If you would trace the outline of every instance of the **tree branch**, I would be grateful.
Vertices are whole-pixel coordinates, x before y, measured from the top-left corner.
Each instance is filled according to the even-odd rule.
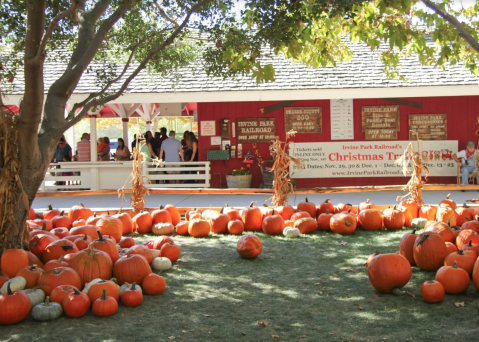
[[[76,9],[78,5],[78,4],[77,0],[71,0],[71,6],[67,9],[56,16],[50,23],[40,43],[36,57],[38,59],[43,58],[47,43],[59,21],[73,14]]]
[[[121,96],[133,79],[143,70],[154,55],[173,43],[175,38],[180,34],[187,24],[192,14],[199,10],[202,6],[214,0],[204,0],[199,2],[192,7],[186,15],[183,21],[167,39],[159,46],[150,50],[147,56],[142,60],[138,66],[130,75],[116,92],[110,95],[100,98],[93,99],[86,103],[84,105],[81,111],[71,120],[65,123],[60,129],[61,132],[65,131],[80,121],[88,112],[91,108],[103,105],[116,99]]]
[[[109,6],[111,1],[109,0],[100,0],[95,4],[91,10],[86,13],[86,16],[90,17],[95,23],[98,21]]]
[[[154,2],[154,3],[157,8],[162,16],[168,21],[172,23],[175,27],[176,28],[180,27],[176,20],[173,19],[169,17],[166,13],[158,3],[156,0]]]
[[[465,40],[476,52],[479,52],[479,43],[476,38],[471,35],[464,26],[465,25],[461,24],[457,18],[447,12],[438,5],[432,1],[428,0],[421,0],[425,5],[445,20],[454,26],[459,36]]]

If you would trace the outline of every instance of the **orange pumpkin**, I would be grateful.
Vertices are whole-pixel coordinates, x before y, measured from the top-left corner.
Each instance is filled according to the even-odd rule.
[[[51,204],[48,205],[48,210],[44,211],[42,214],[43,219],[50,220],[50,221],[56,216],[60,215],[61,211],[57,209],[53,209]],[[33,219],[34,221],[35,217],[34,217],[30,219]]]
[[[457,251],[459,252],[452,253],[446,256],[444,263],[444,266],[452,266],[456,263],[457,267],[460,268],[464,269],[469,275],[471,275],[474,267],[475,262],[477,258],[478,257],[474,258],[473,255],[466,253],[462,250]]]
[[[472,251],[476,253],[479,257],[479,244],[473,244],[471,239],[470,241],[469,239],[469,243],[466,244],[461,247],[461,250],[466,251]]]
[[[290,220],[291,216],[295,213],[295,210],[293,206],[289,205],[284,205],[286,206],[280,206],[275,209],[276,213],[281,216],[282,216],[285,221],[288,220]]]
[[[201,218],[195,218],[190,221],[188,227],[188,232],[190,236],[197,237],[205,237],[209,235],[210,231],[210,225],[208,221],[200,219]]]
[[[36,214],[33,208],[30,207],[29,210],[29,218],[30,220],[34,220],[36,218]]]
[[[227,215],[230,219],[230,221],[237,220],[242,220],[242,217],[240,212],[236,209],[232,207],[230,207],[226,204],[224,208],[223,209],[223,213]]]
[[[109,239],[105,239],[100,231],[98,231],[98,236],[99,238],[90,243],[90,246],[100,251],[103,251],[109,255],[111,259],[113,264],[119,259],[119,253],[116,247],[116,244],[110,240]]]
[[[85,220],[80,217],[78,219],[72,222],[72,227],[78,227],[86,225],[86,220]]]
[[[456,236],[452,230],[446,223],[442,222],[437,222],[427,227],[429,228],[424,231],[430,232],[434,232],[438,234],[442,237],[445,242],[450,242],[454,243],[456,239]]]
[[[50,232],[56,236],[60,239],[65,238],[69,236],[70,236],[69,230],[67,228],[63,227],[56,227],[58,228],[53,228]]]
[[[160,209],[154,210],[151,214],[152,222],[153,224],[162,223],[172,223],[172,219],[170,214],[168,210],[164,209],[164,208],[161,204],[159,208]]]
[[[85,220],[86,220],[91,216],[93,215],[93,212],[89,209],[85,207],[81,202],[79,206],[76,205],[71,208],[68,213],[68,216],[72,222],[77,220],[79,217]]]
[[[176,233],[180,235],[188,235],[188,230],[189,222],[187,221],[181,221],[176,225],[175,229]]]
[[[150,265],[153,260],[153,256],[152,252],[147,246],[143,245],[134,245],[126,250],[125,253],[131,255],[135,254],[142,255],[147,261]]]
[[[64,217],[64,212],[62,211],[59,216],[54,217],[51,221],[53,229],[54,228],[63,227],[68,228],[68,229],[72,227],[72,221],[69,217],[65,216]]]
[[[349,211],[349,213],[354,214],[356,213],[354,209],[352,204],[346,203],[339,203],[335,206],[335,210],[334,213],[338,213],[347,212]]]
[[[135,254],[122,256],[114,265],[113,270],[114,276],[117,280],[120,285],[124,284],[126,282],[131,283],[135,282],[137,284],[141,285],[145,277],[152,272],[151,268],[146,259],[146,258],[141,255]]]
[[[431,303],[437,303],[443,300],[443,299],[445,295],[445,291],[443,285],[439,282],[435,280],[431,281],[428,281],[424,282],[421,286],[421,295],[426,302]]]
[[[166,282],[164,278],[154,273],[151,273],[148,275],[143,279],[142,288],[145,293],[149,295],[156,295],[160,294],[164,292],[166,288]]]
[[[447,254],[448,255],[452,253],[457,252],[458,250],[454,243],[448,242],[444,243],[446,244]]]
[[[479,257],[477,260],[476,258],[475,264],[473,269],[472,278],[474,286],[478,291],[479,289]]]
[[[375,205],[376,204],[371,203],[369,199],[367,199],[366,202],[361,202],[358,206],[358,213],[361,213],[362,210],[370,209],[374,209]]]
[[[230,220],[229,216],[223,213],[223,209],[222,208],[220,212],[215,212],[211,214],[209,219],[209,223],[211,227],[211,232],[214,233],[218,234],[227,233],[228,231],[228,224]]]
[[[104,235],[108,235],[115,239],[116,241],[120,241],[123,234],[123,230],[122,221],[117,218],[110,216],[108,217],[103,217],[97,222],[97,226],[102,234]]]
[[[293,225],[294,228],[298,228],[301,234],[307,234],[315,232],[317,229],[317,224],[316,220],[310,217],[305,217],[295,221]]]
[[[82,239],[81,237],[74,240],[74,243],[77,247],[79,251],[81,251],[87,249],[92,241],[90,237],[89,237],[86,233]]]
[[[375,256],[370,262],[367,268],[368,270],[368,276],[371,283],[378,292],[387,294],[406,285],[409,281],[412,274],[412,270],[410,264],[402,255],[394,254],[381,254]]]
[[[436,220],[440,222],[443,222],[449,225],[456,225],[456,215],[455,210],[448,206],[444,206],[438,208],[436,216]]]
[[[160,250],[160,257],[164,257],[169,258],[171,262],[175,262],[179,259],[181,252],[181,250],[179,246],[173,243],[166,243],[164,244],[163,244]]]
[[[448,194],[446,198],[439,203],[439,207],[449,207],[453,210],[455,210],[457,207],[456,203],[451,199],[450,198],[451,194]]]
[[[99,229],[97,226],[93,225],[87,225],[83,226],[75,227],[70,230],[70,234],[73,235],[80,235],[84,236],[84,234],[86,234],[93,240],[97,238]]]
[[[42,227],[46,227],[45,228],[44,230],[49,231],[53,229],[53,226],[51,221],[50,220],[42,219],[35,219],[31,221],[31,222]]]
[[[241,235],[244,231],[244,224],[242,220],[241,219],[238,219],[228,222],[228,232],[231,234],[237,235]]]
[[[122,235],[124,235],[131,234],[133,231],[133,224],[131,216],[126,212],[119,211],[121,212],[113,216],[116,218],[120,220],[122,224]]]
[[[191,220],[190,216],[194,214],[200,214],[202,213],[201,209],[194,208],[189,210],[185,213],[185,217],[187,221],[190,221]]]
[[[474,212],[464,203],[463,207],[456,207],[455,212],[456,223],[455,224],[460,227],[466,222],[474,219]]]
[[[267,217],[272,215],[273,209],[265,204],[264,203],[262,208],[261,206],[260,209],[262,213],[262,220],[263,220]]]
[[[25,250],[19,249],[5,249],[2,255],[0,260],[1,268],[3,275],[5,275],[9,278],[15,277],[18,272],[22,269],[28,266],[28,256]]]
[[[47,247],[42,255],[42,262],[46,263],[51,260],[55,260],[61,258],[59,257],[64,256],[67,254],[73,254],[79,251],[74,243],[66,239],[60,239],[51,243]]]
[[[328,208],[325,213],[321,213],[317,218],[317,225],[319,230],[322,231],[331,231],[330,225],[330,221],[333,215],[334,215],[332,210],[331,213]]]
[[[456,245],[458,249],[462,249],[463,246],[468,244],[470,243],[479,245],[479,234],[471,230],[461,230],[459,234],[457,235],[456,240]]]
[[[64,256],[62,256],[57,260],[52,260],[44,264],[43,270],[46,271],[48,271],[55,268],[62,267],[67,267],[69,266],[68,262],[64,261]]]
[[[101,216],[97,216],[96,212],[86,220],[86,225],[96,225],[96,223],[103,217]]]
[[[400,241],[399,248],[399,254],[403,256],[407,259],[411,266],[412,266],[416,265],[413,254],[414,246],[417,237],[416,233],[416,229],[415,229],[410,233],[408,233],[404,234]]]
[[[456,263],[454,263],[453,266],[443,266],[437,271],[436,275],[435,280],[441,283],[444,287],[446,294],[458,294],[462,293],[466,291],[469,285],[470,281],[470,277],[468,273],[462,268],[458,268]]]
[[[39,268],[35,265],[31,266],[27,266],[19,270],[16,275],[17,276],[23,277],[26,281],[26,289],[31,289],[37,286],[37,283],[39,278],[43,271],[40,267]]]
[[[351,214],[343,213],[339,213],[332,216],[330,222],[330,226],[331,230],[335,233],[344,234],[350,234],[354,232],[356,230],[357,222],[356,218]]]
[[[81,287],[81,281],[80,277],[76,271],[69,267],[58,267],[48,271],[44,271],[40,276],[37,283],[38,287],[44,291],[47,296],[49,296],[53,290],[55,288],[61,285],[70,285],[78,289],[82,288]]]
[[[272,214],[273,215],[268,216],[263,220],[262,225],[263,232],[270,235],[282,234],[285,226],[284,220],[282,216],[276,214],[274,210],[273,209]]]
[[[152,233],[156,235],[165,235],[173,233],[175,230],[175,228],[172,223],[166,222],[164,223],[158,223],[153,225],[152,229]]]
[[[44,265],[42,262],[36,255],[29,251],[26,251],[28,256],[28,266],[31,266],[36,265],[39,267],[43,269]]]
[[[326,200],[320,203],[317,208],[315,218],[319,217],[319,215],[326,213],[333,213],[334,211],[334,206],[330,201],[330,199],[326,199]]]
[[[405,224],[405,219],[404,212],[397,210],[397,209],[395,205],[392,209],[385,209],[383,212],[383,217],[384,227],[389,230],[395,230],[402,229],[402,228]]]
[[[306,197],[304,202],[300,202],[297,206],[297,210],[299,211],[303,211],[308,212],[311,218],[316,218],[316,207],[314,203],[308,201],[308,198]]]
[[[148,211],[144,211],[144,212],[139,213],[133,217],[132,221],[133,223],[133,230],[136,231],[141,234],[146,234],[151,232],[153,223],[151,215]]]
[[[406,199],[401,202],[401,206],[400,211],[403,207],[403,211],[405,216],[405,224],[408,228],[412,226],[412,221],[413,219],[418,217],[419,209],[419,207],[416,202],[412,199]]]
[[[258,208],[254,206],[254,202],[251,202],[250,206],[246,207],[243,209],[242,218],[244,225],[246,231],[253,231],[260,230],[262,227],[262,214],[259,208]]]
[[[181,215],[177,208],[174,205],[168,204],[165,207],[165,208],[169,213],[171,217],[171,222],[175,227],[181,220]]]
[[[429,221],[434,221],[436,217],[437,211],[437,207],[428,205],[424,205],[419,208],[419,212],[418,216],[421,218],[424,218],[428,220]]]
[[[360,228],[364,230],[378,230],[382,228],[382,217],[380,211],[376,209],[363,209],[359,212],[357,220],[359,227]]]
[[[262,243],[259,237],[254,234],[245,234],[238,240],[237,245],[237,251],[242,258],[250,259],[255,258],[262,252]]]
[[[109,296],[113,298],[117,301],[119,300],[120,296],[120,290],[118,285],[112,281],[110,280],[101,280],[101,281],[94,284],[90,287],[87,294],[91,301],[93,303],[102,296],[103,290],[107,289],[106,290]]]
[[[112,271],[113,263],[111,258],[106,252],[95,249],[91,244],[88,249],[79,252],[72,256],[69,262],[69,267],[75,270],[78,274],[82,282],[82,286],[90,282],[94,279],[100,278],[101,279],[110,279],[112,275]]]
[[[413,251],[413,255],[417,266],[422,270],[431,271],[439,269],[444,263],[447,253],[445,242],[439,234],[432,232],[425,232],[418,235],[416,239]]]
[[[134,246],[136,244],[135,240],[131,237],[124,237],[120,240],[119,244],[120,248],[128,248]]]
[[[311,215],[307,212],[303,211],[299,211],[295,213],[290,217],[291,222],[292,220],[293,222],[302,218],[309,217],[311,218]]]
[[[470,220],[466,218],[465,221],[460,227],[461,230],[472,230],[479,234],[479,221],[474,220]]]

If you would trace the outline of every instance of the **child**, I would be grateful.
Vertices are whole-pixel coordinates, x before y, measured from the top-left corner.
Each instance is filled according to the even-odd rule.
[[[99,138],[98,140],[97,151],[98,153],[102,152],[105,147],[109,145],[104,142],[104,138]]]

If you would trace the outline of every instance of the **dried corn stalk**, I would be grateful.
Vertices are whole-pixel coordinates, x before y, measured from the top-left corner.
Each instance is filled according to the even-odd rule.
[[[418,136],[417,142],[417,150],[415,150],[412,141],[405,150],[403,155],[394,162],[402,167],[404,176],[411,174],[411,178],[403,190],[408,191],[406,195],[397,197],[398,202],[399,201],[409,196],[411,196],[416,203],[420,206],[424,204],[422,197],[422,190],[429,174],[429,169],[423,164],[429,161],[428,157],[423,155],[420,148],[420,141]],[[410,163],[412,163],[412,170],[409,169]],[[412,133],[418,135],[417,132],[412,131]],[[425,172],[424,181],[422,176]]]
[[[286,139],[284,143],[279,140],[279,136],[275,138],[270,146],[270,151],[274,161],[273,167],[270,172],[274,172],[274,178],[273,195],[271,199],[273,206],[281,206],[287,204],[289,192],[294,192],[289,171],[290,162],[292,162],[299,168],[304,166],[304,163],[302,159],[289,156],[288,152],[290,144],[294,144],[294,142],[288,140],[297,133],[292,130],[286,133]]]

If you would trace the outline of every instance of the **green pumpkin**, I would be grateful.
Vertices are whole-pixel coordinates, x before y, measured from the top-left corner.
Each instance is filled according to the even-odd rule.
[[[412,220],[412,225],[411,223],[412,228],[420,229],[424,229],[425,226],[427,222],[427,219],[423,218],[416,218]]]
[[[50,297],[47,296],[45,302],[38,304],[34,306],[31,312],[32,316],[35,320],[43,322],[48,321],[52,321],[57,319],[61,316],[63,312],[63,307],[59,304],[54,302],[50,303]]]

